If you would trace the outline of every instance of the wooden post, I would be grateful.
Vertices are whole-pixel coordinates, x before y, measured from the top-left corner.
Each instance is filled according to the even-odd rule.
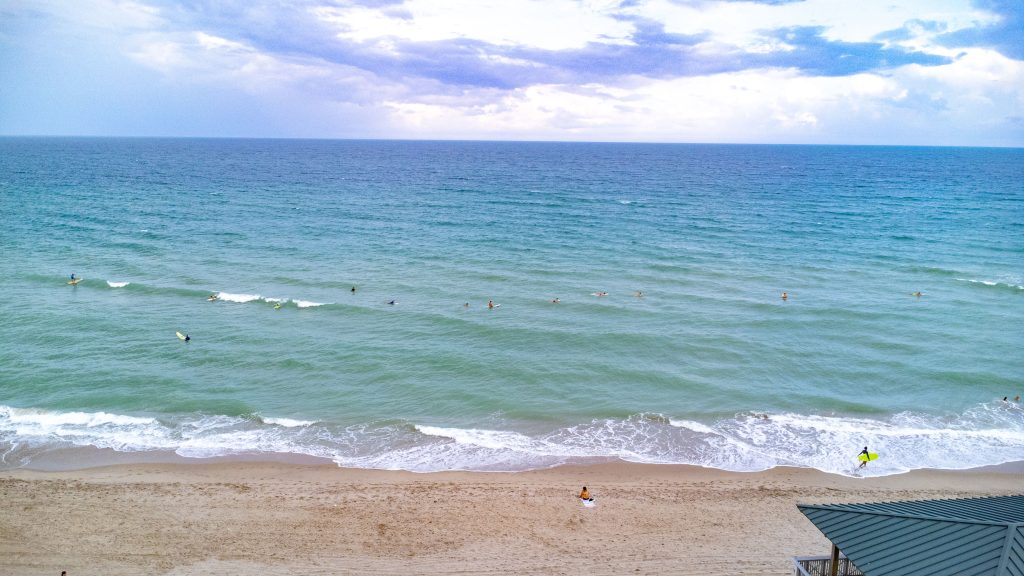
[[[838,576],[839,562],[839,549],[833,542],[832,549],[830,568],[830,576]]]

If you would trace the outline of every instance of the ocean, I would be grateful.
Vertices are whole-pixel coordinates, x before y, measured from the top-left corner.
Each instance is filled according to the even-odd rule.
[[[324,458],[342,466],[379,469],[512,471],[613,460],[702,466],[743,472],[792,465],[845,474],[884,475],[920,468],[961,469],[1024,459],[1024,376],[1024,150],[965,148],[202,139],[34,138],[0,139],[0,468],[74,466],[112,453],[121,461],[173,457]],[[856,455],[866,445],[882,456],[858,473]]]

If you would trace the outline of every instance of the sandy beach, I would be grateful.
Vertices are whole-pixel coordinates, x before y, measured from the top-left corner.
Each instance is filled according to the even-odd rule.
[[[68,472],[10,471],[0,473],[4,512],[0,517],[0,575],[60,575],[173,574],[789,574],[793,555],[826,554],[830,544],[797,509],[795,504],[978,496],[1017,493],[1024,487],[1024,476],[1014,466],[998,471],[918,471],[903,475],[862,479],[837,476],[806,469],[781,468],[759,473],[731,473],[685,466],[607,464],[515,473],[414,473],[341,469],[335,466],[256,462],[224,462],[199,464],[139,464],[108,466]],[[596,498],[597,507],[583,508],[575,495],[586,484]]]

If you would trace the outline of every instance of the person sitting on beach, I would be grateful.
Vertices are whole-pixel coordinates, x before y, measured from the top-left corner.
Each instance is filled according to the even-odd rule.
[[[593,501],[593,499],[590,495],[586,486],[584,486],[579,496],[580,499],[586,501]]]
[[[858,468],[862,468],[866,466],[870,457],[867,446],[865,446],[863,450],[858,454],[858,457],[863,455],[865,457]]]

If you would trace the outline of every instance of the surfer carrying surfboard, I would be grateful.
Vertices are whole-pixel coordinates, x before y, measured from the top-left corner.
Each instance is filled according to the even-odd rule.
[[[860,465],[859,464],[859,468],[862,468],[866,466],[870,458],[867,445],[858,455],[858,459],[859,457],[864,456]]]

